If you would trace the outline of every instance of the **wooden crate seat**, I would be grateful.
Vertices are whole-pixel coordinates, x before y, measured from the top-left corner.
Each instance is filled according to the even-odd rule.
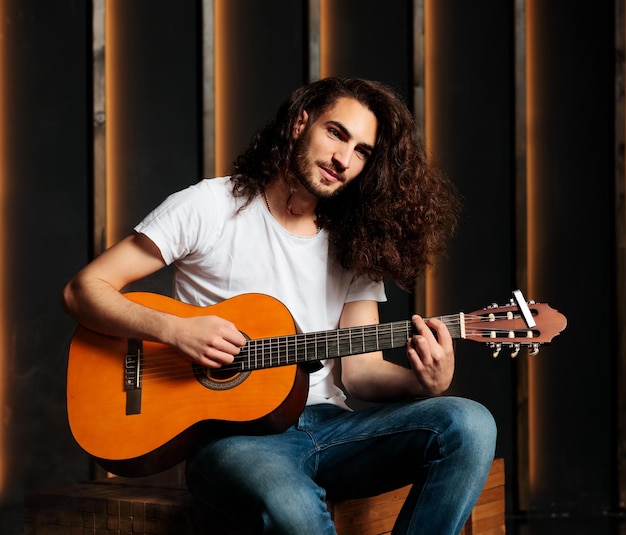
[[[25,500],[24,535],[68,534],[85,535],[196,535],[200,533],[211,533],[217,535],[241,535],[225,526],[209,525],[190,493],[180,485],[156,486],[119,478],[111,478],[92,482],[78,483],[48,490],[26,493]],[[384,535],[389,534],[410,487],[400,489],[371,498],[328,503],[339,535]],[[484,489],[469,519],[460,535],[500,535],[505,533],[504,472],[504,459],[495,459]]]
[[[334,521],[338,535],[385,535],[390,534],[397,516],[411,487],[409,486],[374,497],[340,502],[332,504]],[[503,458],[497,458],[493,464],[482,492],[467,522],[460,535],[500,535],[505,534],[505,479],[504,462]]]

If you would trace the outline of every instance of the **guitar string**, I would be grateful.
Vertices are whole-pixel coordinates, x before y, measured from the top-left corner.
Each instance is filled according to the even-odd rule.
[[[255,339],[250,342],[257,346],[255,355],[245,355],[237,361],[212,370],[212,371],[235,372],[241,371],[241,361],[261,360],[263,364],[256,368],[271,367],[277,357],[267,356],[259,353],[272,353],[290,343],[295,347],[294,351],[311,346],[317,348],[318,343],[324,345],[324,340],[317,340],[315,336],[321,336],[328,339],[328,331],[321,331],[317,333],[303,333]],[[177,350],[163,346],[157,351],[150,351],[142,359],[142,381],[151,380],[170,380],[182,377],[189,377],[189,367],[190,361],[181,356]],[[357,336],[366,345],[392,332],[397,326],[408,322],[394,322],[394,323],[339,329],[336,336],[330,337],[340,345],[354,338],[352,331],[363,330],[362,336]],[[466,337],[495,333],[496,338],[485,337],[485,343],[494,342],[512,343],[507,336],[513,330],[509,329],[474,328],[474,323],[479,323],[484,325],[489,323],[485,316],[477,315],[466,315],[465,320],[465,329]],[[460,326],[460,319],[458,315],[436,317],[449,327]],[[495,321],[509,318],[505,315],[495,315]],[[316,356],[312,361],[324,360]],[[530,343],[533,338],[523,338]],[[527,329],[517,329],[521,331],[527,332]],[[298,363],[291,361],[286,365]],[[279,355],[279,364],[281,359]]]

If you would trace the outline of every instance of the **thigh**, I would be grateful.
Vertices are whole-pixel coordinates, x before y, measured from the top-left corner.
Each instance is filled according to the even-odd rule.
[[[439,397],[406,402],[382,404],[346,414],[341,413],[332,418],[312,426],[309,431],[316,448],[314,477],[317,482],[326,489],[331,499],[354,498],[373,495],[421,481],[428,466],[448,455],[467,457],[459,460],[456,466],[471,466],[474,462],[473,456],[481,456],[486,459],[493,455],[494,432],[492,416],[480,405],[469,400],[450,397]]]
[[[234,436],[206,442],[187,462],[187,483],[193,494],[216,514],[248,533],[304,533],[311,525],[318,534],[334,534],[334,528],[325,504],[326,494],[302,468],[303,452],[310,450],[310,439],[308,434],[292,428],[283,434],[254,437],[250,436]]]
[[[252,499],[257,495],[263,495],[268,489],[272,490],[276,483],[299,476],[299,451],[306,448],[307,435],[303,433],[297,434],[289,432],[278,435],[256,436],[234,436],[205,441],[187,461],[187,482],[193,492],[204,501],[214,504],[228,501],[235,496],[247,495]]]

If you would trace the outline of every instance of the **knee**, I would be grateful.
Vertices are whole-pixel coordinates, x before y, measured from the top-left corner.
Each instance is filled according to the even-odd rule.
[[[445,400],[448,427],[444,433],[445,437],[443,447],[463,451],[465,455],[471,456],[475,462],[491,462],[495,453],[497,430],[495,421],[489,410],[481,404],[472,400],[461,398],[450,397],[440,399]]]
[[[332,521],[326,507],[324,489],[318,486],[295,464],[279,453],[255,446],[252,440],[242,437],[230,437],[206,446],[197,456],[188,461],[187,480],[189,488],[198,499],[248,533],[274,533],[278,534],[307,533],[331,534]],[[241,503],[245,503],[245,508],[241,509]]]
[[[293,533],[315,533],[323,534],[332,532],[332,520],[325,501],[325,490],[308,482],[303,485],[278,485],[263,496],[261,516],[267,532],[292,534]]]

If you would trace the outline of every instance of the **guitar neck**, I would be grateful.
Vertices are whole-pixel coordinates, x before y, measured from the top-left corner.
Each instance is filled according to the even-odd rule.
[[[322,360],[397,348],[406,346],[408,338],[415,332],[411,321],[399,321],[395,322],[325,331],[249,340],[231,365],[223,367],[240,371],[249,371],[280,366],[307,363]],[[462,314],[446,317],[446,323],[453,338],[462,338]]]

